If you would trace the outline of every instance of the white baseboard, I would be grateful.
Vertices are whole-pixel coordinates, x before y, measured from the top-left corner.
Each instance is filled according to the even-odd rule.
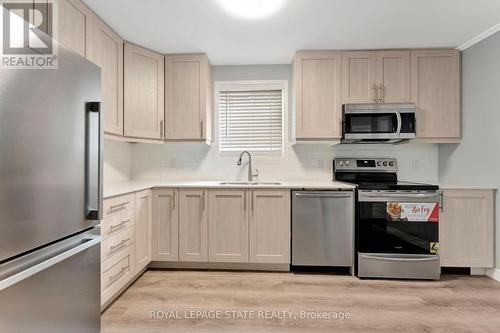
[[[496,268],[498,269],[487,269],[486,271],[486,275],[491,278],[499,282],[500,282],[500,269]]]

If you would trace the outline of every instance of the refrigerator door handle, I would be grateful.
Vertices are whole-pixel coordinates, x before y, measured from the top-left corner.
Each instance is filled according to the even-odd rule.
[[[86,250],[95,245],[100,243],[102,238],[98,235],[87,234],[83,237],[79,237],[70,244],[61,245],[59,249],[54,249],[51,254],[51,255],[47,260],[48,255],[46,252],[30,255],[22,262],[4,272],[0,272],[0,291],[7,288],[65,260],[66,259]],[[6,274],[6,277],[1,276]]]
[[[102,219],[102,154],[101,150],[103,137],[102,136],[101,119],[102,115],[100,111],[101,102],[88,102],[86,105],[86,166],[86,201],[85,205],[86,209],[85,215],[87,220],[98,220]]]

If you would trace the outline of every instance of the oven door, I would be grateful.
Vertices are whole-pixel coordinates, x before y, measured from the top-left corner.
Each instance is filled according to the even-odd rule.
[[[359,190],[358,195],[358,211],[357,228],[358,252],[367,253],[428,254],[437,254],[439,246],[438,224],[439,218],[439,191],[367,191]]]

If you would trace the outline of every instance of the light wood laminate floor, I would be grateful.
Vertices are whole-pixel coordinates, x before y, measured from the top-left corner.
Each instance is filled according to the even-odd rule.
[[[442,281],[408,281],[360,280],[351,276],[255,272],[199,271],[168,271],[154,270],[147,272],[138,280],[113,304],[102,314],[102,333],[205,332],[420,332],[500,332],[500,283],[488,278],[453,275],[444,275]],[[352,318],[341,321],[337,319],[300,319],[301,311],[349,312]],[[243,319],[235,317],[253,313],[257,316],[265,310],[270,311],[259,315],[275,316],[283,311],[290,311],[296,318]],[[211,314],[215,316],[215,311],[221,311],[222,319],[199,319],[187,318],[192,310],[200,310],[199,316]],[[151,319],[151,311],[155,311],[156,315],[177,313],[180,319]]]

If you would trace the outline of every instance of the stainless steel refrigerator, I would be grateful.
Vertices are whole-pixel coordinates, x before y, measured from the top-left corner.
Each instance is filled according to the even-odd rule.
[[[101,157],[102,137],[100,103],[100,68],[59,45],[59,69],[46,69],[0,70],[0,332],[39,333],[96,333],[100,331],[100,250],[99,221],[102,203],[102,164]]]

